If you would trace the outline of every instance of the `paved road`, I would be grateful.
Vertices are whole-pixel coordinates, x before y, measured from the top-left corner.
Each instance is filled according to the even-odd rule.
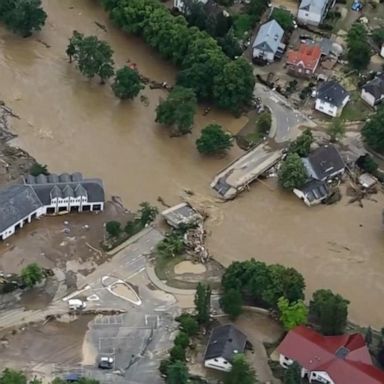
[[[274,139],[275,142],[279,144],[284,143],[295,138],[300,132],[297,128],[301,125],[305,125],[313,128],[315,124],[300,112],[294,109],[285,98],[276,92],[259,83],[256,83],[253,96],[258,97],[262,100],[262,103],[270,109],[272,114],[272,125],[270,133],[270,137]]]

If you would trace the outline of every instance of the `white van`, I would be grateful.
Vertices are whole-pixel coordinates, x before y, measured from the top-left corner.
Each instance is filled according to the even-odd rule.
[[[83,301],[79,299],[71,299],[69,300],[68,301],[69,309],[72,310],[81,310],[86,308],[86,302]]]

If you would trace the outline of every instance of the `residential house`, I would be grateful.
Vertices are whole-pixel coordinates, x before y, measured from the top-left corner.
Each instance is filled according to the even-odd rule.
[[[310,178],[322,182],[330,180],[334,178],[343,174],[345,170],[345,164],[338,151],[333,145],[325,145],[321,146],[310,153],[307,158],[302,158],[302,161]]]
[[[315,96],[316,98],[315,109],[330,116],[335,117],[340,115],[343,109],[350,99],[350,95],[339,83],[334,80],[330,80],[322,83],[316,92]]]
[[[202,221],[203,219],[199,212],[192,208],[189,204],[184,202],[166,209],[161,214],[168,224],[172,227],[177,229],[183,226],[186,226],[196,224]]]
[[[84,179],[80,173],[75,173],[70,175],[65,173],[61,175],[51,174],[47,176],[41,175],[35,177],[30,175],[24,178],[23,183],[8,186],[0,190],[0,240],[6,239],[32,220],[46,214],[54,214],[70,212],[100,211],[103,210],[105,198],[103,185],[100,179]]]
[[[204,366],[210,368],[222,371],[229,372],[232,367],[231,361],[235,355],[244,352],[247,340],[246,336],[240,331],[232,325],[228,324],[229,325],[224,325],[214,328],[210,337],[208,343],[204,358]]]
[[[279,361],[282,367],[287,368],[296,361],[301,368],[301,377],[306,378],[311,383],[338,384],[384,384],[384,372],[374,366],[363,336],[359,333],[336,336],[324,336],[311,329],[304,326],[298,326],[289,332],[278,347]]]
[[[280,25],[274,20],[271,20],[261,26],[255,39],[252,46],[252,52],[253,60],[257,62],[272,63],[277,58],[281,58],[283,51],[284,53],[285,46],[282,42],[284,31]]]
[[[301,0],[298,11],[297,18],[299,24],[317,26],[323,22],[327,14],[329,8],[334,5],[334,0]]]
[[[311,206],[316,205],[321,203],[330,196],[330,189],[327,183],[323,181],[319,181],[313,179],[308,182],[301,188],[295,188],[293,191],[296,196],[300,199],[304,201],[307,206]]]
[[[384,73],[380,73],[382,74],[377,75],[374,79],[368,82],[362,87],[361,96],[362,99],[371,106],[373,107],[381,102],[384,98]]]
[[[291,75],[308,78],[312,77],[316,70],[320,61],[321,54],[321,50],[319,45],[313,44],[301,44],[298,51],[293,50],[289,50],[287,60],[288,71]]]

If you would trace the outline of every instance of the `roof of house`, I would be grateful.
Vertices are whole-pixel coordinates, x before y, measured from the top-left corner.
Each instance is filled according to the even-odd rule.
[[[339,83],[333,80],[325,82],[321,84],[317,91],[317,99],[327,102],[338,107],[342,105],[345,99],[349,94]]]
[[[304,326],[298,326],[289,332],[277,349],[279,353],[299,363],[301,366],[310,371],[325,371],[336,384],[384,384],[384,372],[373,366],[371,358],[363,337],[361,334],[356,334],[337,336],[323,336],[311,329]]]
[[[319,62],[321,54],[321,50],[319,45],[309,44],[301,44],[298,51],[293,50],[289,50],[288,53],[287,63],[295,66],[299,65],[314,72]]]
[[[25,185],[30,185],[36,193],[38,197],[44,205],[51,205],[51,198],[57,197],[62,198],[84,196],[88,196],[88,202],[103,202],[105,198],[103,183],[100,179],[84,179],[81,173],[77,172],[72,174],[65,173],[60,175],[53,174],[47,175],[40,175],[36,177],[29,175],[24,178]]]
[[[268,51],[273,53],[277,52],[279,45],[284,34],[284,31],[280,25],[275,20],[271,20],[261,26],[255,39],[252,47],[264,51]]]
[[[308,11],[308,12],[317,14],[321,16],[322,16],[327,4],[328,0],[302,0],[300,4],[299,9],[302,10]]]
[[[319,201],[324,199],[329,196],[330,192],[330,190],[327,184],[327,183],[313,179],[308,182],[301,188],[300,189],[310,203],[314,201]]]
[[[303,159],[303,162],[308,172],[314,179],[319,180],[324,180],[330,176],[336,173],[343,171],[345,168],[345,164],[338,151],[333,145],[324,145],[316,149],[309,154],[308,157]]]
[[[10,185],[0,190],[0,232],[2,232],[24,218],[28,216],[42,206],[42,204],[35,192],[31,187],[24,185]]]
[[[376,98],[374,99],[380,99],[384,94],[384,73],[377,75],[374,79],[366,83],[362,88],[367,92],[371,94]]]
[[[210,337],[207,347],[204,360],[208,360],[213,358],[224,357],[227,361],[231,361],[234,355],[238,353],[243,353],[245,348],[247,338],[244,334],[232,325],[228,324],[229,325],[224,325],[214,328]]]

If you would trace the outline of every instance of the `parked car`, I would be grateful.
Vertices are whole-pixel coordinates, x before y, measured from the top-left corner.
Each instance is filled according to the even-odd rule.
[[[83,301],[79,299],[71,299],[69,300],[68,301],[69,309],[72,310],[81,310],[86,308],[86,302]]]
[[[112,369],[114,364],[114,359],[111,357],[102,356],[99,360],[98,367],[101,369]]]

